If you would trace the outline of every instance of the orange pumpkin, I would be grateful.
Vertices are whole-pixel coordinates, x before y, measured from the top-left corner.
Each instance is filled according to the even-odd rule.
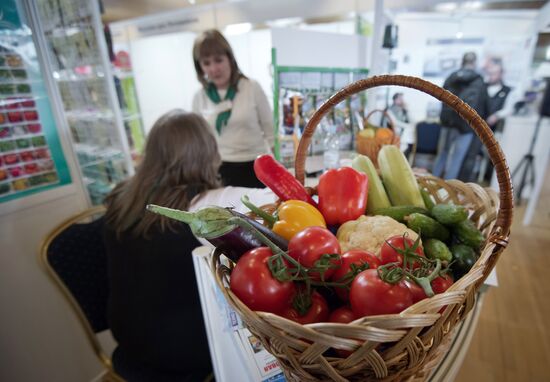
[[[394,135],[394,132],[389,128],[384,128],[379,128],[376,130],[375,139],[377,143],[381,145],[390,144],[392,143]]]

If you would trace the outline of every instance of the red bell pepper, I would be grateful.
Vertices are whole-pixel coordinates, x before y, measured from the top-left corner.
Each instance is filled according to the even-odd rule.
[[[344,167],[337,169],[332,169],[327,171],[321,175],[317,189],[319,198],[319,209],[323,215],[328,225],[332,225],[341,224],[351,220],[355,220],[365,213],[367,203],[368,189],[368,178],[366,174],[357,171],[350,167]]]
[[[257,157],[254,163],[254,169],[256,176],[264,185],[268,187],[283,201],[290,200],[300,200],[308,203],[316,207],[317,203],[313,200],[303,185],[282,165],[271,156],[266,154]]]

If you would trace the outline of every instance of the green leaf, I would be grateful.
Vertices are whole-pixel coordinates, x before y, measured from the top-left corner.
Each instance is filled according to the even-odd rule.
[[[233,230],[236,226],[229,221],[233,216],[229,210],[221,207],[211,206],[202,208],[195,212],[183,211],[150,204],[147,206],[147,210],[175,220],[187,223],[190,227],[194,235],[200,237],[208,239],[218,237]]]

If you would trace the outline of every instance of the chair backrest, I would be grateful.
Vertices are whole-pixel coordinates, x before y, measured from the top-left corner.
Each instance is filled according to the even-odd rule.
[[[416,126],[417,141],[416,146],[416,153],[435,154],[437,153],[438,144],[441,130],[441,125],[437,123],[423,122],[419,122]]]
[[[107,316],[108,283],[106,251],[103,242],[102,235],[104,207],[93,207],[63,222],[50,233],[42,245],[40,253],[40,261],[47,273],[66,298],[78,317],[96,354],[106,367],[111,368],[110,357],[106,356],[101,347],[95,333],[108,329]]]

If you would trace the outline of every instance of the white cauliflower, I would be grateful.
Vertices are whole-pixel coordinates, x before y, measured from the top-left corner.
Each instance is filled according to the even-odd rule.
[[[408,228],[407,226],[387,216],[366,216],[364,215],[355,220],[347,222],[340,226],[337,233],[337,237],[340,243],[342,252],[354,249],[359,249],[367,251],[379,256],[382,244],[389,238],[396,235],[402,236],[406,232],[411,240],[415,241],[418,237],[417,233]]]

